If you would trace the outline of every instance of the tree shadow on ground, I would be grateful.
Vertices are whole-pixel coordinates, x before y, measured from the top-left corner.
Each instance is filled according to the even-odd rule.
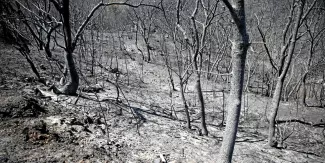
[[[320,157],[325,157],[318,154],[312,152],[304,151],[298,149],[290,148],[289,148],[285,150],[287,150],[297,152],[301,154],[303,154],[315,156]]]
[[[236,139],[236,143],[244,142],[248,143],[261,142],[265,141],[265,138],[263,138],[257,139],[249,136],[246,136],[242,137],[237,137]]]

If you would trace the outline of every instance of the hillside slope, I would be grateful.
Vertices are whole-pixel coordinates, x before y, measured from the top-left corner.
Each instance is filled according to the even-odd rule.
[[[199,110],[195,106],[195,97],[188,95],[189,100],[194,104],[191,110],[193,121],[193,130],[185,129],[184,115],[179,91],[170,91],[167,72],[166,68],[157,62],[147,63],[140,61],[138,54],[134,53],[135,61],[123,55],[118,58],[119,62],[128,64],[128,68],[124,67],[119,67],[119,97],[116,101],[117,90],[114,81],[117,74],[109,71],[103,71],[99,67],[95,68],[101,74],[93,77],[83,73],[79,96],[58,96],[46,91],[47,87],[33,80],[29,80],[33,75],[29,70],[28,64],[12,47],[1,43],[0,52],[1,56],[0,67],[1,76],[0,97],[1,110],[0,133],[0,162],[106,162],[153,162],[162,156],[169,162],[216,162],[219,149],[221,145],[223,127],[217,126],[221,123],[222,99],[210,96],[206,99],[207,103],[216,107],[207,107],[208,130],[211,134],[207,137],[199,136]],[[265,104],[269,99],[249,93],[248,112],[245,120],[243,116],[237,139],[233,162],[276,162],[280,163],[293,162],[324,162],[324,158],[317,154],[316,140],[311,140],[312,147],[298,149],[294,139],[290,140],[286,149],[273,149],[267,147],[265,112]],[[204,81],[204,90],[218,90],[221,86],[210,81]],[[34,50],[33,56],[37,65],[47,65],[46,61],[42,60],[39,53]],[[42,70],[42,75],[54,82],[58,82],[56,78],[50,78],[49,68]],[[45,97],[33,93],[36,87],[49,94]],[[188,92],[194,91],[194,83],[189,81]],[[279,115],[292,115],[288,110]],[[308,114],[324,116],[324,112],[312,114],[308,112]],[[305,129],[311,133],[319,131]],[[99,88],[97,92],[90,88]]]

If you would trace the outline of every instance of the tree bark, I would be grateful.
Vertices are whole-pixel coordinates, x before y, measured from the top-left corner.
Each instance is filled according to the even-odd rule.
[[[147,54],[148,58],[147,61],[150,62],[151,62],[151,58],[150,47],[149,43],[147,40],[146,45]]]
[[[239,120],[240,113],[244,78],[245,62],[247,54],[247,50],[249,45],[249,38],[247,34],[246,28],[245,15],[244,4],[244,0],[233,0],[231,5],[227,0],[223,0],[230,12],[235,23],[237,28],[234,28],[232,47],[232,74],[230,95],[228,101],[228,112],[225,131],[224,131],[222,144],[219,155],[219,163],[230,163],[232,159],[237,131]]]
[[[186,120],[187,124],[186,125],[188,129],[191,129],[191,124],[190,119],[189,108],[187,104],[184,92],[184,85],[182,79],[180,79],[181,95],[185,111],[186,116]]]
[[[306,100],[307,96],[307,88],[306,83],[307,73],[305,73],[302,80],[302,104],[305,106],[307,106]]]
[[[286,55],[285,48],[286,47],[282,47],[281,52],[282,57],[286,56],[287,60],[285,62],[285,59],[281,61],[280,70],[279,68],[277,82],[274,94],[272,100],[270,117],[269,118],[269,122],[270,122],[269,126],[268,145],[272,147],[276,147],[277,144],[275,138],[275,123],[282,93],[282,89],[284,84],[284,81],[291,63],[297,40],[297,37],[303,13],[303,9],[305,4],[305,1],[301,2],[299,2],[298,7],[297,16],[294,22],[293,21],[292,37],[291,37],[288,49],[288,53]]]
[[[205,107],[203,95],[201,86],[201,82],[200,77],[201,79],[202,61],[202,53],[200,52],[201,46],[203,46],[206,34],[206,31],[208,26],[206,23],[203,27],[203,32],[201,37],[201,41],[200,39],[196,23],[195,19],[195,15],[196,15],[198,10],[199,0],[196,1],[196,6],[191,16],[192,23],[194,31],[195,42],[196,44],[194,49],[195,53],[194,51],[193,61],[196,74],[196,85],[195,87],[197,91],[198,95],[199,102],[201,111],[201,134],[206,136],[208,135],[208,131],[206,126],[205,117]]]
[[[201,110],[200,115],[201,113],[201,123],[202,135],[207,136],[208,134],[207,126],[206,124],[205,111],[205,107],[203,95],[201,85],[200,77],[199,73],[201,73],[197,71],[196,90],[197,89],[198,96]]]
[[[58,90],[61,92],[58,92],[59,94],[76,95],[77,90],[79,85],[79,76],[76,69],[73,57],[73,54],[69,52],[66,52],[65,57],[66,66],[68,70],[68,74],[69,80],[67,81],[66,82],[63,87]]]
[[[66,66],[68,70],[69,78],[69,79],[62,88],[59,89],[60,93],[70,95],[75,95],[77,91],[79,84],[79,76],[76,69],[73,57],[73,52],[75,47],[73,44],[70,20],[69,0],[65,0],[63,1],[62,10],[62,14],[64,22],[63,25],[64,25],[65,43],[65,53],[66,51],[65,58]]]
[[[274,140],[275,130],[275,122],[277,115],[281,98],[282,91],[284,80],[284,78],[278,78],[277,82],[273,96],[271,106],[271,114],[269,118],[270,118],[269,130],[268,141],[269,146],[274,147],[277,145],[276,140]]]

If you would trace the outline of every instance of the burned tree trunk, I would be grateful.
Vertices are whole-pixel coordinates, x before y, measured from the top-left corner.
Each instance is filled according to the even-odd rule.
[[[68,80],[65,82],[63,87],[58,89],[54,88],[54,92],[60,94],[75,95],[77,91],[79,84],[79,77],[75,64],[73,57],[73,53],[77,39],[78,35],[77,35],[75,40],[72,39],[72,34],[70,20],[70,11],[69,7],[70,5],[70,1],[68,0],[64,0],[61,5],[56,1],[52,0],[58,11],[59,11],[63,18],[63,24],[65,39],[65,66],[67,70],[68,74]]]

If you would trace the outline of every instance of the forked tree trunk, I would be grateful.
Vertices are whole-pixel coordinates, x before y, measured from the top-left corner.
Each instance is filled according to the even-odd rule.
[[[205,120],[205,106],[204,101],[201,84],[201,77],[202,61],[202,57],[200,57],[200,66],[199,68],[198,61],[198,47],[197,50],[194,56],[194,61],[193,59],[194,65],[194,66],[196,73],[196,80],[195,89],[196,89],[199,101],[200,109],[201,109],[200,113],[201,117],[201,134],[205,136],[209,135],[208,134],[208,132]]]
[[[73,57],[73,53],[75,46],[74,44],[73,46],[72,34],[71,30],[70,19],[69,0],[65,0],[61,3],[63,3],[61,12],[64,20],[63,26],[64,25],[65,41],[65,53],[66,51],[65,58],[65,63],[68,71],[68,75],[69,79],[68,79],[63,87],[59,89],[60,93],[70,95],[75,95],[77,91],[79,84],[79,78],[75,65]]]
[[[219,163],[231,163],[234,148],[241,108],[241,104],[244,78],[245,62],[247,54],[247,50],[249,45],[249,38],[247,34],[246,28],[245,15],[244,4],[244,0],[233,0],[231,5],[227,0],[223,0],[230,12],[235,23],[237,28],[234,28],[233,34],[232,51],[232,71],[231,86],[230,95],[228,101],[228,112],[225,131],[224,131],[222,144],[219,155]]]
[[[200,111],[201,117],[201,134],[207,136],[208,132],[205,120],[205,107],[203,95],[201,85],[201,73],[203,65],[202,54],[201,48],[202,49],[203,49],[205,41],[206,33],[209,23],[206,23],[203,25],[202,34],[200,37],[199,34],[196,23],[195,16],[196,15],[198,10],[199,0],[196,1],[196,6],[191,16],[192,23],[194,31],[195,40],[196,44],[194,49],[193,61],[196,74],[196,85],[195,87],[198,94],[198,96],[201,112]],[[206,22],[208,22],[208,18],[206,18]]]
[[[280,70],[278,74],[279,75],[277,81],[276,86],[272,100],[270,117],[269,118],[269,122],[270,122],[269,126],[268,145],[272,147],[276,147],[277,144],[275,138],[275,123],[277,115],[277,113],[279,109],[279,105],[282,93],[282,90],[284,83],[285,78],[287,74],[292,60],[295,47],[297,41],[297,37],[303,13],[303,9],[305,4],[305,0],[304,2],[299,2],[298,7],[297,16],[294,22],[293,23],[294,26],[292,30],[292,38],[288,41],[290,41],[287,54],[285,53],[284,46],[281,51],[281,55],[283,56],[287,55],[287,61],[282,63]]]
[[[60,4],[56,1],[52,0],[51,1],[60,13],[63,19],[63,27],[65,39],[65,69],[67,69],[67,74],[63,74],[65,79],[68,74],[68,78],[67,80],[66,78],[64,85],[60,88],[59,89],[54,86],[53,86],[49,89],[53,89],[54,92],[58,94],[75,95],[77,91],[79,84],[79,78],[75,65],[73,57],[73,52],[75,48],[76,44],[77,43],[73,41],[71,28],[70,19],[70,8],[69,10],[70,5],[69,0],[66,0],[62,1],[62,4]]]

